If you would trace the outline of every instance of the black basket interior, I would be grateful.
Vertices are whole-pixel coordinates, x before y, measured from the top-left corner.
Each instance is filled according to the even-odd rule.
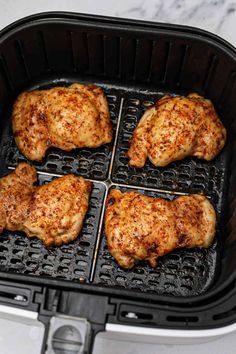
[[[220,236],[220,230],[217,230],[217,235],[213,244],[209,249],[187,249],[177,250],[158,259],[158,267],[155,269],[151,268],[146,262],[140,262],[132,270],[125,270],[119,267],[109,252],[104,232],[103,232],[98,260],[96,269],[94,282],[102,285],[106,285],[112,287],[118,287],[156,294],[158,288],[158,293],[164,295],[177,295],[186,296],[197,295],[205,292],[214,281],[217,275],[219,262],[221,242],[218,240]],[[167,200],[174,200],[174,194],[163,193],[138,189],[134,190],[156,198],[164,198]],[[114,186],[110,188],[118,188],[123,192],[132,190],[132,188]],[[215,208],[217,211],[217,204]]]
[[[233,252],[236,247],[234,214],[235,176],[234,150],[236,113],[236,87],[235,83],[236,53],[222,41],[201,32],[182,28],[122,22],[58,14],[54,17],[39,15],[19,23],[4,31],[0,36],[0,141],[1,147],[0,166],[3,174],[25,159],[16,147],[12,136],[10,120],[12,105],[17,95],[24,90],[70,84],[74,82],[94,83],[103,86],[107,95],[114,131],[114,142],[97,149],[76,149],[69,153],[53,148],[49,149],[44,160],[33,164],[37,168],[42,183],[57,175],[76,173],[92,180],[94,184],[89,211],[80,237],[70,245],[48,251],[35,239],[30,240],[20,233],[4,232],[0,238],[0,271],[9,273],[13,279],[19,274],[28,274],[35,278],[40,276],[43,283],[45,277],[56,277],[71,281],[97,284],[105,288],[119,287],[128,295],[129,290],[179,296],[198,295],[205,292],[215,291],[235,278],[236,261]],[[208,249],[179,250],[160,259],[157,269],[152,269],[145,263],[139,263],[132,271],[121,270],[108,252],[102,231],[102,218],[105,195],[114,183],[119,188],[137,188],[144,193],[171,198],[179,194],[204,192],[212,201],[218,213],[218,231],[215,243]],[[155,168],[148,162],[142,170],[128,167],[126,153],[133,130],[146,108],[164,94],[183,94],[195,91],[212,100],[228,132],[227,144],[219,156],[210,162],[189,158],[162,168]]]

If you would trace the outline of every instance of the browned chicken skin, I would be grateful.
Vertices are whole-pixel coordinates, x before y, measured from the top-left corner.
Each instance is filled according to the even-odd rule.
[[[112,138],[112,129],[107,101],[102,89],[94,85],[74,84],[68,87],[57,87],[46,90],[37,90],[29,92],[25,92],[19,95],[14,105],[12,116],[12,124],[14,137],[19,150],[30,160],[41,160],[45,155],[47,149],[52,146],[68,151],[77,148],[87,147],[92,148],[111,142]]]
[[[135,130],[130,144],[130,148],[127,155],[130,159],[129,164],[136,167],[143,167],[147,158],[156,166],[165,166],[174,161],[183,159],[188,156],[194,156],[208,161],[213,159],[223,149],[226,139],[226,130],[223,125],[218,116],[211,101],[204,98],[197,94],[190,94],[186,97],[176,96],[178,97],[165,96],[155,103],[155,105],[147,109]]]
[[[135,192],[127,192],[123,193],[118,190],[114,189],[108,195],[105,217],[105,233],[107,240],[109,251],[117,261],[121,267],[129,269],[133,267],[137,261],[148,260],[152,267],[156,267],[157,263],[157,257],[162,256],[180,247],[209,247],[213,240],[215,234],[216,220],[215,212],[213,207],[206,197],[199,195],[191,195],[178,197],[173,201],[168,201],[161,198],[154,198]]]
[[[45,185],[36,187],[32,185],[37,181],[36,169],[26,163],[20,163],[13,172],[7,176],[0,179],[0,233],[5,229],[12,231],[24,231],[28,237],[36,236],[47,246],[59,245],[68,243],[74,240],[78,235],[82,227],[84,218],[88,208],[91,183],[78,176],[72,175],[66,175],[51,182]]]

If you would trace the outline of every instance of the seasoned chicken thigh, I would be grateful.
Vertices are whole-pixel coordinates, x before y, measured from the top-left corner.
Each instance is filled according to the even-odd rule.
[[[36,187],[32,184],[37,181],[36,171],[33,167],[25,163],[21,163],[16,167],[15,171],[0,179],[0,233],[5,229],[13,231],[24,231],[28,237],[36,236],[47,246],[59,245],[68,243],[74,240],[78,235],[82,227],[84,218],[88,208],[90,189],[91,191],[91,183],[78,176],[72,175],[66,175],[51,182],[45,185]]]
[[[208,161],[213,159],[223,148],[226,140],[226,130],[223,125],[218,116],[211,101],[204,98],[197,94],[190,94],[186,97],[176,96],[178,97],[165,96],[155,103],[155,105],[147,109],[135,130],[130,144],[130,148],[127,155],[130,159],[129,164],[136,167],[143,167],[147,158],[156,166],[165,166],[174,161],[183,159],[188,156],[194,156]]]
[[[213,207],[206,197],[199,195],[195,195],[181,196],[173,201],[169,201],[159,198],[154,198],[135,192],[127,192],[123,193],[118,190],[114,189],[108,195],[105,217],[105,233],[107,240],[109,251],[117,261],[121,267],[128,269],[132,268],[137,261],[148,260],[152,267],[156,267],[157,263],[157,258],[166,254],[180,247],[209,247],[213,240],[215,234],[216,220],[215,212]]]
[[[112,138],[112,129],[107,101],[102,89],[94,85],[74,84],[68,87],[57,87],[46,90],[38,90],[22,93],[17,99],[14,105],[12,116],[12,123],[14,138],[19,149],[29,160],[41,160],[45,155],[47,149],[52,146],[68,151],[77,148],[87,147],[92,148],[111,142]]]
[[[37,175],[35,169],[29,165],[25,163],[20,163],[13,172],[12,172],[7,176],[0,179],[0,233],[5,229],[12,231],[17,230],[21,231],[23,226],[22,221],[27,219],[28,213],[28,206],[30,205],[31,201],[35,188],[33,185],[37,180]]]

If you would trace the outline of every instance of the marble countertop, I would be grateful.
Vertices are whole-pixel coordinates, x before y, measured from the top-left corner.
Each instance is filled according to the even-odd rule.
[[[121,0],[117,1],[111,0],[36,0],[32,1],[26,0],[0,0],[1,9],[0,14],[0,28],[4,27],[10,23],[27,15],[45,11],[68,11],[95,14],[128,18],[178,24],[188,25],[201,28],[212,32],[220,36],[236,46],[236,1],[228,0]]]
[[[0,29],[3,28],[14,21],[31,14],[48,11],[66,11],[95,14],[160,22],[180,24],[192,26],[204,29],[216,34],[227,40],[236,47],[236,1],[228,0],[139,0],[42,0],[0,0]],[[118,342],[114,343],[106,340],[101,336],[98,340],[94,353],[97,354],[129,354],[133,353],[140,354],[145,353],[154,354],[158,353],[169,354],[196,354],[200,353],[205,354],[211,353],[218,354],[233,354],[236,343],[236,333],[233,333],[218,340],[204,344],[190,345],[155,345],[146,343]],[[10,353],[7,348],[2,348],[0,342],[0,353],[17,354],[15,353]]]

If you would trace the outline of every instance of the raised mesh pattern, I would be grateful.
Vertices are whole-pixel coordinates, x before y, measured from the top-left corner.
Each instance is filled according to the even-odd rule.
[[[139,94],[135,94],[135,98],[125,98],[121,119],[120,130],[117,147],[112,173],[112,182],[117,183],[128,184],[153,188],[170,191],[175,191],[191,193],[203,192],[208,195],[211,195],[217,202],[223,187],[225,176],[225,160],[227,151],[226,147],[215,160],[208,162],[194,158],[188,158],[181,161],[174,162],[165,167],[156,167],[148,160],[143,168],[135,168],[128,165],[129,158],[126,155],[130,145],[129,142],[133,134],[134,130],[147,107],[153,104],[160,96],[148,94],[149,100],[147,100],[147,95]]]
[[[212,282],[214,269],[216,265],[216,252],[214,245],[211,250],[189,249],[179,250],[159,259],[157,268],[153,269],[145,262],[140,262],[132,270],[126,271],[119,267],[109,252],[106,243],[104,235],[103,237],[94,282],[100,285],[120,287],[130,289],[160,294],[164,294],[182,296],[187,296],[196,295],[204,292]],[[211,267],[209,267],[209,261],[211,261]]]
[[[46,155],[42,162],[32,162],[33,165],[40,171],[56,173],[60,174],[77,173],[87,178],[99,180],[106,180],[111,157],[112,143],[110,143],[95,149],[89,149],[85,148],[81,149],[75,149],[69,152],[63,151],[56,148],[50,148],[46,153]],[[18,149],[12,136],[8,140],[8,145],[6,155],[6,162],[8,166],[15,167],[19,162],[28,161]],[[114,129],[116,127],[120,103],[120,98],[114,91],[110,90],[107,96],[112,123]]]
[[[91,265],[96,237],[100,216],[102,202],[104,197],[105,187],[103,184],[94,182],[91,194],[89,209],[85,218],[83,227],[79,236],[75,241],[69,244],[58,247],[45,248],[37,238],[33,238],[29,239],[24,233],[5,231],[0,238],[0,270],[6,272],[15,272],[23,274],[29,274],[39,276],[59,277],[69,280],[75,280],[83,282],[88,281],[90,273]],[[52,180],[52,177],[39,175],[39,184],[47,183]]]
[[[83,281],[90,279],[91,266],[94,254],[96,257],[95,245],[100,215],[106,186],[95,181],[107,180],[113,145],[109,144],[96,149],[78,149],[68,152],[52,148],[48,151],[45,159],[41,162],[30,162],[40,171],[60,174],[77,173],[87,178],[95,180],[88,214],[83,229],[79,238],[69,245],[53,249],[45,249],[37,239],[30,239],[19,233],[4,232],[0,238],[0,270],[9,271],[40,276],[59,277],[70,280]],[[174,163],[164,168],[156,168],[148,161],[143,169],[129,168],[126,154],[133,131],[146,108],[153,104],[163,94],[153,93],[142,93],[122,88],[116,89],[103,85],[106,89],[115,135],[120,106],[123,98],[123,106],[121,112],[121,120],[111,176],[112,182],[124,184],[128,187],[139,186],[141,192],[166,198],[174,198],[168,191],[194,193],[202,191],[210,197],[216,208],[219,218],[221,214],[223,191],[225,187],[227,159],[227,148],[213,162],[206,162],[191,158]],[[219,247],[215,243],[209,250],[191,249],[177,250],[159,260],[157,269],[152,269],[147,262],[141,262],[130,271],[126,271],[120,268],[108,251],[104,235],[102,235],[93,280],[95,284],[112,287],[122,287],[135,290],[160,294],[166,293],[180,296],[195,295],[205,291],[213,281],[217,266],[217,259],[220,255]],[[26,160],[18,150],[11,135],[9,111],[4,120],[9,123],[4,129],[2,144],[2,157],[8,167],[14,167],[20,162]],[[167,191],[162,193],[143,191],[142,186]],[[52,177],[41,176],[42,182],[48,181]]]
[[[120,268],[108,250],[105,234],[103,232],[99,253],[94,282],[102,285],[119,287],[148,292],[182,296],[195,295],[204,292],[210,285],[214,279],[218,255],[218,250],[217,241],[208,249],[183,249],[177,250],[158,259],[158,265],[156,269],[151,268],[147,262],[139,262],[132,270],[125,270]],[[140,189],[138,191],[153,197],[159,197],[172,200],[174,195],[164,194],[159,194],[155,192],[144,192]],[[117,187],[123,192],[130,189]]]

